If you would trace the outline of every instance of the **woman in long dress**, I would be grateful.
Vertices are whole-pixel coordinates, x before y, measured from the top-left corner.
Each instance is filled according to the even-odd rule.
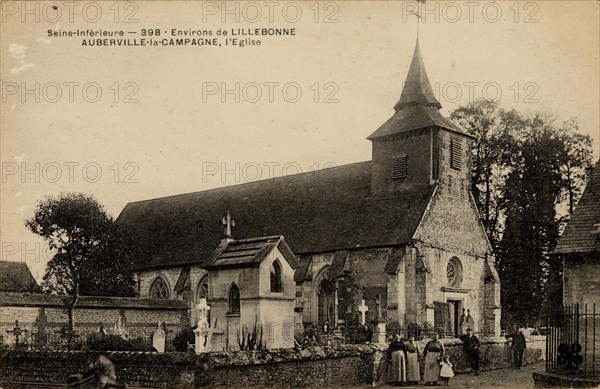
[[[404,343],[399,335],[396,335],[394,339],[389,346],[388,351],[390,355],[391,365],[392,363],[391,369],[388,380],[392,385],[398,385],[406,382],[406,375],[405,352],[405,347]]]
[[[421,379],[420,374],[420,370],[419,361],[421,357],[421,350],[419,344],[415,342],[414,336],[410,336],[408,342],[405,346],[406,346],[406,353],[407,381],[410,383],[415,384]]]
[[[424,371],[424,375],[423,380],[428,383],[436,384],[439,379],[440,371],[440,362],[445,353],[444,347],[442,343],[438,340],[437,334],[434,334],[431,341],[427,343],[424,349],[425,362]]]

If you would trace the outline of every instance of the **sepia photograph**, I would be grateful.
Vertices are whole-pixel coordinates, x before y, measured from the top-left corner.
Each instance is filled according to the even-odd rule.
[[[0,389],[43,388],[372,388],[448,386],[454,388],[600,388],[600,1],[596,0],[216,0],[0,0]]]

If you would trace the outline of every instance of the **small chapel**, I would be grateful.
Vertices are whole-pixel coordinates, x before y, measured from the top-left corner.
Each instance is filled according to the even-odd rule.
[[[372,143],[372,160],[329,169],[127,204],[116,221],[131,233],[139,249],[134,268],[140,297],[183,300],[189,304],[192,326],[198,321],[197,305],[208,306],[210,326],[214,326],[213,349],[223,349],[226,337],[229,349],[236,349],[234,327],[263,323],[267,347],[293,347],[293,336],[309,328],[340,330],[367,323],[384,323],[389,328],[430,327],[446,336],[459,336],[469,327],[482,336],[500,335],[500,281],[495,268],[495,259],[471,192],[471,151],[474,138],[440,113],[441,105],[433,93],[417,40],[407,77],[391,117],[366,138]]]

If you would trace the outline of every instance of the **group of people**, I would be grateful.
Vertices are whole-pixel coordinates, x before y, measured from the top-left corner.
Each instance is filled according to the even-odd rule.
[[[441,380],[446,386],[454,375],[453,366],[445,352],[444,345],[438,340],[438,335],[434,334],[422,351],[414,337],[410,336],[407,342],[404,342],[400,335],[396,335],[388,347],[390,367],[387,381],[392,385],[415,384],[421,380],[420,361],[424,357],[423,381],[427,384],[435,385]],[[467,363],[476,376],[480,374],[480,342],[469,327],[461,338],[463,344],[463,348]],[[515,326],[514,332],[506,336],[513,354],[514,369],[521,369],[524,351],[526,347],[526,339],[519,326]]]
[[[393,385],[401,385],[406,383],[415,384],[421,380],[421,372],[419,362],[424,357],[424,365],[423,380],[428,384],[436,384],[441,380],[447,386],[450,379],[454,374],[449,358],[445,353],[444,345],[439,341],[437,334],[435,334],[422,350],[412,335],[405,343],[400,336],[396,335],[388,347],[390,366],[388,382]]]

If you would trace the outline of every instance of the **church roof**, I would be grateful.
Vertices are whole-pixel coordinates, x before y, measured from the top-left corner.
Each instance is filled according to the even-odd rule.
[[[129,230],[140,252],[133,267],[138,270],[161,267],[196,264],[205,265],[210,261],[223,236],[223,227],[219,222],[228,209],[236,221],[233,236],[240,239],[262,236],[283,235],[287,243],[295,254],[327,252],[360,248],[402,245],[411,240],[433,193],[433,187],[424,187],[408,191],[376,196],[371,195],[371,162],[362,162],[317,171],[192,193],[126,204],[116,221]]]
[[[439,111],[442,106],[436,98],[433,89],[430,84],[417,40],[411,64],[405,81],[400,99],[394,108],[395,112],[392,117],[367,138],[371,140],[401,133],[416,129],[436,126],[465,135],[471,136],[442,115]]]
[[[24,262],[0,261],[0,292],[25,292],[40,293],[41,290],[26,263]]]
[[[294,254],[285,242],[283,236],[269,236],[265,237],[236,240],[231,241],[225,244],[225,247],[217,249],[214,259],[204,267],[209,268],[240,267],[258,265],[262,262],[273,249],[278,248],[293,269],[299,268],[300,264],[296,259]]]
[[[554,252],[556,254],[576,253],[600,251],[600,159],[595,165],[588,183],[561,237]]]

